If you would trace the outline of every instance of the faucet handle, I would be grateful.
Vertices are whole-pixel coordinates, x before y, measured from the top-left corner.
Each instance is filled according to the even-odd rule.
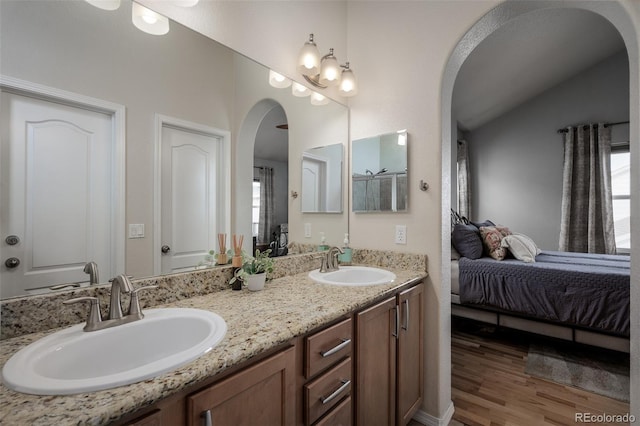
[[[150,285],[148,286],[144,286],[134,290],[131,293],[130,303],[129,310],[127,315],[135,315],[140,319],[144,317],[141,310],[140,306],[138,293],[143,290],[153,289],[159,287],[156,285]]]
[[[95,330],[98,324],[102,321],[99,304],[99,299],[96,297],[79,297],[63,301],[63,304],[72,304],[84,302],[90,302],[90,309],[86,324],[83,330],[86,331],[91,331]]]

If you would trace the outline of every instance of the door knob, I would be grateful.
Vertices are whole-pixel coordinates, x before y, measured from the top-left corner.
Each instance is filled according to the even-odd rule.
[[[6,267],[11,269],[16,267],[19,266],[20,262],[21,261],[17,258],[13,257],[6,259],[5,264]]]
[[[11,245],[11,246],[16,245],[20,242],[20,238],[18,236],[14,235],[10,235],[5,238],[5,240],[6,244]]]
[[[161,252],[164,254],[168,253],[171,249],[170,250],[170,246],[166,245],[163,245],[161,248]]]

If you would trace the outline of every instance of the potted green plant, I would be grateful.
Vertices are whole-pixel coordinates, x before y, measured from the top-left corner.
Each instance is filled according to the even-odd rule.
[[[267,273],[273,272],[273,268],[274,262],[273,258],[269,257],[271,250],[269,249],[262,252],[256,249],[255,257],[246,255],[246,253],[242,252],[242,266],[235,271],[234,275],[230,281],[230,285],[234,283],[238,280],[242,281],[246,285],[249,290],[254,291],[263,290]]]

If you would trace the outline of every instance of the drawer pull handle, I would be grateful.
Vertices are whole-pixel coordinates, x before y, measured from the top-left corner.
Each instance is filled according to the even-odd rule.
[[[407,299],[408,300],[404,300],[405,310],[405,325],[401,326],[404,330],[408,330],[409,324],[409,300]]]
[[[212,415],[211,410],[206,410],[201,413],[201,416],[203,420],[203,425],[206,426],[211,426],[213,425],[212,420]]]
[[[320,355],[324,358],[332,355],[349,345],[351,343],[351,339],[341,339],[342,342],[333,348],[326,351],[320,351]]]
[[[399,315],[400,315],[398,307],[397,306],[393,308],[394,310],[395,317],[394,330],[392,333],[392,335],[394,338],[398,338],[399,332],[399,324],[400,320]]]
[[[350,380],[341,380],[341,386],[330,395],[328,397],[324,398],[320,398],[322,404],[326,404],[333,400],[349,386],[351,382]]]

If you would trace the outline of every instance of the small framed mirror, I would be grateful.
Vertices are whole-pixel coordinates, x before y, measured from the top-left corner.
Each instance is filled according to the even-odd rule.
[[[339,143],[305,150],[303,153],[302,168],[301,213],[342,213],[342,191],[343,145]]]
[[[407,182],[407,153],[408,135],[406,129],[392,133],[389,133],[362,139],[354,140],[352,144],[352,208],[354,212],[402,212],[407,210],[408,199]]]

